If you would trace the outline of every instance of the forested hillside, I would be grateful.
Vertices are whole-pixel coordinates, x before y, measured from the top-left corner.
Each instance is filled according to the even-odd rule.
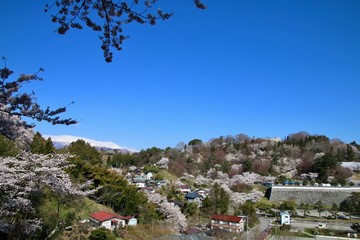
[[[230,177],[241,174],[245,172],[252,172],[264,176],[285,177],[291,179],[304,178],[304,174],[314,173],[318,177],[312,179],[317,181],[326,183],[329,181],[334,184],[347,184],[347,178],[352,174],[349,170],[341,166],[342,162],[360,161],[360,146],[355,141],[350,143],[345,143],[338,139],[330,140],[328,137],[320,135],[314,135],[304,132],[291,134],[283,139],[277,138],[272,139],[268,138],[251,138],[243,134],[234,136],[218,137],[205,142],[199,139],[190,140],[187,144],[181,142],[174,148],[159,149],[155,147],[133,154],[111,156],[108,162],[111,166],[116,167],[143,166],[155,163],[164,157],[169,159],[168,170],[172,173],[179,177],[188,174],[195,176],[201,175],[206,176],[209,172],[220,171]]]

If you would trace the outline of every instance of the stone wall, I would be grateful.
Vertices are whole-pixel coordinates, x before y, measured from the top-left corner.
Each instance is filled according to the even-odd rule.
[[[293,199],[299,204],[303,203],[306,204],[314,205],[317,201],[321,200],[324,205],[330,206],[334,203],[340,204],[344,199],[351,195],[352,192],[360,192],[360,188],[356,187],[319,187],[297,186],[273,186],[267,190],[266,197],[271,201],[275,202],[289,200]]]

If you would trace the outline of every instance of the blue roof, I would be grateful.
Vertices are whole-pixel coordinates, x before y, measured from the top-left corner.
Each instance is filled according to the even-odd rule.
[[[200,197],[200,195],[196,192],[190,192],[188,193],[187,193],[185,197],[188,199],[195,199],[196,197]]]

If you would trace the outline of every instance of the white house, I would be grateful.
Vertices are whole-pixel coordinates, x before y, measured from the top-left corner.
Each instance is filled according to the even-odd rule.
[[[138,189],[146,187],[146,180],[143,178],[134,178],[132,179],[133,183],[134,184],[135,184],[137,188],[140,188]]]
[[[191,192],[191,188],[189,186],[185,185],[180,185],[178,189],[181,193],[186,194]]]
[[[125,219],[121,216],[114,214],[102,211],[100,211],[90,215],[90,219],[89,219],[92,224],[98,227],[103,227],[110,230],[113,230],[118,227],[125,227],[126,223]]]
[[[185,199],[186,198],[188,202],[192,203],[196,203],[199,207],[203,207],[202,206],[203,197],[197,192],[190,192],[185,195]]]
[[[211,218],[211,229],[219,228],[222,229],[232,232],[239,233],[244,231],[244,220],[242,217],[229,215],[223,215],[213,214]]]
[[[203,189],[198,189],[193,192],[196,192],[201,196],[204,198],[206,198],[208,195],[208,191]]]
[[[285,212],[280,212],[280,224],[283,225],[290,225],[290,214],[288,212],[284,211]]]
[[[147,172],[146,174],[145,172],[145,176],[147,180],[149,180],[153,178],[154,174],[151,172]]]
[[[99,211],[94,213],[90,215],[90,219],[91,224],[97,227],[103,227],[110,230],[114,230],[116,228],[120,227],[124,227],[132,225],[137,225],[137,219],[131,216],[121,216],[107,212],[103,211]]]

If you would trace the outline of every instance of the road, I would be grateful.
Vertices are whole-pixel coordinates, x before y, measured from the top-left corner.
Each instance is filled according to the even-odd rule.
[[[323,222],[303,221],[293,220],[295,221],[291,221],[291,227],[294,228],[302,229],[309,228],[317,228],[319,227],[319,223],[325,223],[325,227],[324,228],[328,229],[346,231],[353,231],[350,226],[351,226],[351,223],[339,223],[333,222],[329,223]]]
[[[264,235],[267,235],[267,230],[269,230],[270,229],[271,221],[273,219],[269,218],[260,217],[259,220],[259,224],[255,227],[249,230],[247,237],[247,240],[261,240],[265,239],[266,236]]]

